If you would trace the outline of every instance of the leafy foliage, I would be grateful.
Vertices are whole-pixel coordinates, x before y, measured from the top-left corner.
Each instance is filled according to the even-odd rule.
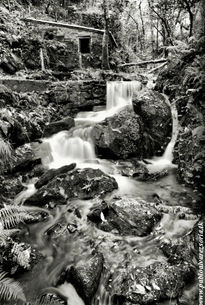
[[[205,55],[201,56],[196,56],[192,64],[185,69],[185,78],[183,82],[184,87],[185,86],[189,86],[191,90],[199,91],[203,89],[205,84]]]
[[[7,300],[7,301],[14,300],[19,300],[26,301],[25,298],[23,291],[19,283],[10,278],[7,277],[7,273],[2,271],[0,271],[0,299]]]
[[[8,166],[8,163],[9,165],[12,159],[12,150],[11,146],[9,142],[0,138],[0,172],[3,171],[4,167],[7,166]]]
[[[32,217],[24,207],[14,206],[8,206],[0,210],[0,223],[3,225],[4,229],[8,229],[13,228],[25,220],[31,219]]]
[[[25,247],[23,243],[14,243],[11,253],[12,253],[17,264],[25,269],[29,269],[30,267],[30,259],[31,249],[30,247],[25,249]]]

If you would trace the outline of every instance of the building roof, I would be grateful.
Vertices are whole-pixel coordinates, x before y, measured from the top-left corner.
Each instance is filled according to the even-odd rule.
[[[62,27],[76,30],[80,30],[90,32],[101,34],[103,35],[104,34],[104,30],[100,29],[98,29],[91,27],[82,26],[74,24],[70,24],[61,22],[57,22],[45,20],[43,20],[32,18],[23,18],[21,19],[25,22],[28,22],[40,24],[49,25],[58,27]],[[111,32],[110,31],[110,36],[112,41],[117,48],[117,44],[115,39]]]
[[[80,26],[80,25],[64,23],[60,22],[49,21],[47,20],[43,20],[32,18],[23,18],[22,20],[26,22],[36,23],[41,24],[49,25],[59,27],[63,27],[67,28],[80,30],[85,31],[93,32],[101,34],[104,34],[104,30],[94,28],[90,27]]]

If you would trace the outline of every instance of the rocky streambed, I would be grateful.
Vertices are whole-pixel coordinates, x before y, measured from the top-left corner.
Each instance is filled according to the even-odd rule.
[[[50,112],[35,120],[38,133],[34,132],[33,121],[20,116],[18,111],[2,112],[1,120],[2,139],[11,141],[16,149],[10,167],[3,164],[4,170],[1,176],[1,208],[0,212],[1,232],[0,258],[3,270],[7,272],[7,276],[19,281],[22,289],[17,289],[6,303],[11,304],[24,301],[13,301],[12,298],[27,300],[27,304],[33,304],[108,305],[185,304],[198,304],[197,274],[198,264],[198,225],[201,215],[201,197],[193,190],[179,183],[176,178],[176,168],[169,166],[160,171],[149,172],[147,164],[153,156],[161,156],[171,137],[171,112],[163,96],[154,91],[145,89],[138,94],[133,103],[134,111],[129,107],[100,120],[95,119],[95,124],[91,127],[86,119],[79,130],[79,121],[69,117],[64,118],[60,115],[45,126],[46,119],[55,117],[55,108],[51,105]],[[28,138],[19,136],[15,127],[20,118],[24,119],[24,130],[30,130],[31,134]],[[8,100],[6,93],[13,101],[17,99],[12,92],[3,88],[4,102]],[[71,155],[66,154],[71,144],[73,149]],[[28,113],[31,113],[27,100]],[[35,111],[32,118],[38,115]],[[61,160],[56,163],[60,154]],[[82,149],[84,154],[78,154]]]

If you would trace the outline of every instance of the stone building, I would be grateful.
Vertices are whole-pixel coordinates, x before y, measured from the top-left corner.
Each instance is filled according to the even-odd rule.
[[[33,18],[25,18],[24,21],[34,28],[32,29],[41,36],[45,42],[44,44],[46,47],[47,56],[49,63],[49,67],[54,69],[55,67],[56,58],[63,63],[65,67],[69,70],[79,69],[91,67],[94,68],[101,68],[102,45],[104,30],[72,24],[42,20],[38,20]],[[110,34],[110,46],[111,48],[116,44],[112,34]],[[63,51],[61,50],[63,44],[64,46]]]

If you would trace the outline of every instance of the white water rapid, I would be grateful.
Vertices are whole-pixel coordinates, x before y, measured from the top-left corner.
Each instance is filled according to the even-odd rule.
[[[43,50],[44,49],[40,48],[40,59],[41,67],[41,71],[45,71],[45,66],[44,57]]]
[[[127,106],[132,107],[132,99],[134,92],[138,92],[141,88],[141,83],[138,81],[118,81],[116,82],[107,82],[107,98],[106,109],[96,112],[92,111],[79,113],[75,119],[75,127],[70,131],[63,131],[54,135],[48,139],[44,139],[44,143],[46,143],[50,146],[52,158],[52,160],[48,165],[49,168],[55,168],[75,162],[80,166],[89,161],[89,166],[92,167],[90,162],[96,160],[95,150],[94,144],[92,138],[92,129],[94,124],[98,122],[102,121],[106,118],[113,115],[118,112],[123,108]],[[94,163],[96,168],[96,161]]]
[[[105,171],[106,173],[115,175],[117,182],[122,186],[122,179],[125,182],[122,176],[116,175],[116,171],[110,171],[108,161],[97,159],[95,152],[95,148],[92,137],[92,131],[94,124],[98,123],[120,111],[124,107],[132,107],[132,100],[133,94],[139,92],[141,89],[141,83],[137,81],[118,81],[114,82],[107,82],[107,101],[105,110],[97,111],[83,112],[79,113],[75,119],[75,123],[76,127],[69,131],[63,131],[56,134],[51,137],[43,140],[50,147],[52,159],[47,162],[47,166],[50,168],[57,168],[75,162],[78,167],[88,167],[88,162],[90,167],[99,168]],[[172,115],[172,137],[164,153],[161,157],[155,157],[152,159],[147,159],[148,163],[146,165],[150,173],[162,171],[162,170],[177,167],[172,163],[173,159],[173,151],[176,141],[178,133],[178,119],[176,106],[174,103],[170,104],[168,97],[164,94],[165,102],[170,106]],[[129,188],[135,188],[135,187],[130,180]],[[46,163],[44,159],[44,164]]]
[[[146,160],[150,163],[147,166],[148,170],[152,173],[164,170],[165,169],[174,168],[177,166],[171,162],[173,162],[173,152],[175,144],[177,139],[178,133],[178,115],[176,106],[175,102],[171,104],[169,101],[168,96],[164,95],[165,100],[168,105],[169,105],[171,109],[172,119],[172,134],[171,139],[166,148],[165,151],[161,157],[156,157],[152,159],[148,159]]]

